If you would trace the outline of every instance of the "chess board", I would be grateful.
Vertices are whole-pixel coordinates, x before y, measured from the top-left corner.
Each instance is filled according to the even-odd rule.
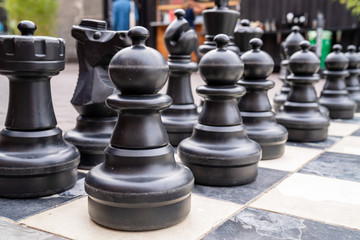
[[[143,232],[125,232],[108,229],[94,223],[90,218],[87,211],[87,196],[84,190],[84,179],[87,171],[79,171],[77,184],[70,190],[47,197],[30,199],[0,199],[0,239],[87,239],[120,239],[124,240],[151,239],[183,239],[187,240],[196,239],[218,240],[223,239],[257,239],[261,240],[276,239],[335,239],[360,239],[360,113],[351,120],[332,120],[329,129],[329,136],[326,141],[317,143],[303,143],[287,142],[284,156],[278,159],[259,162],[259,174],[255,182],[243,186],[231,187],[211,187],[196,185],[192,195],[192,210],[184,221],[174,226],[162,230]],[[70,129],[75,121],[76,113],[68,103],[76,83],[76,68],[73,73],[65,73],[53,80],[53,99],[59,126],[65,130]],[[6,111],[6,104],[1,104],[0,116],[3,122]],[[1,92],[6,92],[6,79],[0,79]],[[60,102],[66,102],[63,107]]]

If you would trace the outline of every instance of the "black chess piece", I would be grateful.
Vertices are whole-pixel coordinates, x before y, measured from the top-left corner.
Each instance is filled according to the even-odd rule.
[[[237,80],[240,78],[243,72],[243,64],[238,55],[235,53],[226,49],[229,39],[225,34],[219,34],[214,39],[217,45],[217,49],[211,51],[204,55],[199,64],[200,73],[202,78],[208,85],[197,87],[197,93],[205,98],[205,103],[191,137],[183,140],[178,147],[178,151],[179,157],[183,163],[191,169],[195,177],[195,182],[199,184],[217,186],[228,186],[245,184],[256,180],[258,169],[258,162],[261,157],[261,148],[258,143],[249,139],[246,133],[246,128],[242,122],[241,116],[237,104],[237,99],[244,95],[246,90],[242,86],[236,85]]]
[[[169,53],[169,58],[168,63],[170,71],[167,89],[167,93],[173,100],[172,106],[162,112],[162,120],[169,136],[170,145],[176,146],[184,139],[191,136],[193,127],[197,121],[198,117],[197,107],[194,103],[194,100],[192,94],[190,78],[192,72],[196,71],[198,68],[197,63],[191,62],[191,58],[190,54],[196,49],[197,43],[197,35],[195,31],[191,29],[189,23],[184,19],[185,11],[182,9],[177,9],[175,12],[177,19],[170,24],[166,30],[164,38],[166,47]]]
[[[292,31],[286,39],[282,42],[280,47],[281,49],[280,55],[283,60],[280,62],[281,67],[279,73],[279,79],[284,82],[280,92],[276,93],[273,101],[274,105],[273,107],[275,112],[278,112],[280,108],[285,102],[289,94],[291,88],[290,84],[286,80],[287,76],[291,74],[288,68],[289,63],[289,59],[293,54],[301,49],[299,43],[305,40],[300,32],[300,28],[297,26],[293,26],[291,30]]]
[[[346,85],[345,77],[349,75],[347,68],[349,64],[349,59],[341,52],[342,48],[341,44],[337,44],[333,46],[333,52],[328,55],[325,60],[325,64],[326,68],[323,73],[326,78],[326,82],[320,96],[319,101],[321,105],[326,107],[329,111],[329,117],[332,119],[352,119],[356,108],[356,104],[349,96]]]
[[[289,63],[289,67],[292,74],[287,77],[287,81],[292,85],[291,90],[283,108],[277,113],[276,118],[278,123],[286,127],[288,131],[288,140],[300,142],[317,142],[326,140],[328,133],[328,127],[330,123],[329,117],[320,111],[320,107],[314,86],[312,85],[320,80],[320,76],[316,73],[319,69],[320,65],[320,61],[316,55],[313,52],[309,51],[310,43],[307,41],[303,41],[299,44],[302,50],[295,53],[290,57]]]
[[[349,95],[352,100],[354,100],[357,105],[355,112],[360,112],[360,86],[358,78],[358,76],[360,72],[360,58],[356,52],[356,46],[352,45],[347,46],[347,53],[346,51],[345,55],[349,60],[348,70],[349,74],[345,79],[346,84]]]
[[[272,159],[281,157],[284,153],[285,148],[285,144],[287,140],[288,134],[287,130],[281,125],[277,124],[274,113],[272,112],[270,103],[267,94],[268,90],[274,87],[274,82],[266,79],[272,73],[274,66],[273,59],[267,53],[260,50],[262,43],[261,39],[253,38],[250,42],[252,50],[246,52],[240,57],[244,63],[244,71],[243,78],[237,83],[246,88],[246,93],[240,100],[238,104],[243,121],[246,127],[249,138],[259,143],[262,149],[262,159]]]
[[[204,25],[206,34],[205,36],[206,40],[203,45],[199,46],[199,52],[203,55],[208,52],[212,50],[216,49],[216,44],[213,38],[218,34],[224,34],[228,35],[230,39],[230,43],[228,45],[228,49],[233,51],[239,54],[240,52],[239,48],[235,44],[233,41],[233,36],[235,27],[240,14],[238,11],[232,10],[228,8],[228,0],[215,0],[215,7],[211,9],[204,10],[202,13],[204,20]]]
[[[114,85],[121,93],[110,96],[107,100],[108,106],[118,111],[119,115],[117,123],[110,141],[110,145],[105,149],[106,158],[104,162],[92,168],[85,179],[85,189],[89,196],[88,201],[88,209],[91,219],[101,225],[115,229],[134,231],[140,231],[164,228],[178,223],[189,214],[191,202],[191,192],[193,188],[194,178],[189,169],[175,162],[173,147],[169,144],[167,134],[161,120],[160,111],[171,105],[171,99],[168,95],[156,94],[165,85],[169,69],[165,58],[157,51],[144,45],[150,31],[142,27],[134,27],[129,30],[128,35],[132,41],[132,46],[121,50],[114,56],[109,65],[109,76]]]
[[[79,163],[79,153],[75,147],[64,142],[61,129],[56,127],[57,123],[53,108],[50,87],[50,78],[64,69],[64,59],[65,49],[64,40],[56,38],[33,36],[37,26],[32,21],[21,21],[18,26],[22,36],[0,36],[0,73],[8,77],[9,81],[9,99],[8,110],[5,123],[5,127],[0,133],[0,197],[21,198],[36,197],[54,194],[71,188],[77,182],[77,167]]]
[[[72,35],[76,40],[76,46],[79,64],[79,70],[78,81],[71,103],[80,115],[77,119],[76,127],[66,133],[64,137],[66,141],[76,146],[80,152],[80,169],[88,169],[104,161],[105,157],[104,150],[109,143],[117,118],[117,113],[106,106],[105,101],[107,97],[116,91],[113,86],[108,76],[108,66],[111,59],[119,50],[130,45],[130,40],[127,36],[127,31],[113,31],[107,30],[106,22],[97,20],[85,19],[77,26],[73,26],[72,31]]]
[[[234,35],[234,41],[235,45],[239,48],[240,52],[240,56],[247,51],[251,50],[250,44],[249,43],[251,39],[255,38],[259,38],[263,35],[263,31],[261,28],[257,27],[250,27],[250,21],[247,19],[243,19],[239,22],[241,23],[241,27],[239,27],[235,28]]]

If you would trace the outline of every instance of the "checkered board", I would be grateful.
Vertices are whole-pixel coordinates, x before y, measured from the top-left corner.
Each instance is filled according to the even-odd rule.
[[[356,114],[355,119],[344,121],[337,120],[330,123],[328,140],[317,143],[287,143],[284,156],[280,159],[261,161],[259,165],[259,174],[255,182],[243,186],[231,187],[211,187],[196,185],[192,195],[192,210],[184,221],[172,227],[156,231],[140,232],[125,232],[108,229],[98,225],[91,220],[87,211],[87,198],[84,188],[84,178],[87,172],[79,171],[77,184],[71,189],[65,192],[47,197],[23,200],[9,199],[0,199],[0,239],[108,239],[134,240],[139,239],[205,239],[209,240],[230,239],[312,239],[360,239],[360,115]]]

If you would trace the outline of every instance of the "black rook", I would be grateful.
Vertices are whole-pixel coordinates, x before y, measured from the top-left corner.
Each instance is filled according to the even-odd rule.
[[[77,182],[77,167],[79,163],[79,153],[73,145],[65,143],[62,137],[62,131],[58,128],[53,108],[50,87],[50,78],[64,69],[64,54],[65,50],[64,41],[58,38],[33,36],[37,26],[32,21],[21,21],[18,27],[23,36],[0,36],[0,73],[8,77],[10,84],[8,111],[4,128],[0,133],[0,197],[22,198],[42,196],[60,192],[69,189]]]

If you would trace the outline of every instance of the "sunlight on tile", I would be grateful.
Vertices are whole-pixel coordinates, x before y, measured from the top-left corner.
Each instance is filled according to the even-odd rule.
[[[237,211],[241,209],[241,205],[207,198],[192,194],[192,208],[188,217],[182,222],[172,227],[156,231],[140,232],[127,232],[112,230],[102,227],[91,221],[87,211],[87,197],[77,200],[62,206],[23,220],[22,223],[32,227],[57,234],[66,237],[74,239],[104,239],[108,240],[115,239],[127,240],[160,239],[184,239],[182,240],[196,239],[212,229],[216,225],[224,221]]]
[[[335,144],[330,148],[326,151],[343,153],[351,154],[360,155],[360,138],[355,136],[347,136],[343,138],[340,141]]]
[[[292,215],[314,220],[322,221],[326,223],[353,228],[360,230],[360,183],[318,176],[295,173],[276,187],[251,204],[251,207],[273,211]]]
[[[305,148],[290,146],[286,146],[284,155],[280,158],[275,159],[271,160],[261,160],[259,164],[259,167],[267,168],[286,171],[294,171],[296,170],[305,164],[309,161],[315,158],[323,152],[323,150],[315,149]]]
[[[328,135],[333,136],[346,136],[351,134],[355,131],[360,128],[360,127],[358,124],[342,123],[332,121],[329,127],[328,134]]]

